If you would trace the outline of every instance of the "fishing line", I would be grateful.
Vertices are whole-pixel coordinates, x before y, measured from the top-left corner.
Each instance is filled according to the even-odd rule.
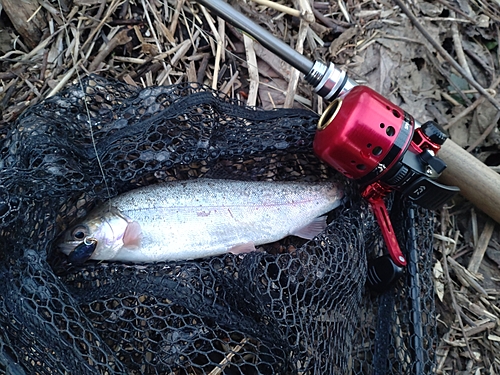
[[[108,197],[109,199],[111,196],[111,191],[109,187],[101,158],[98,152],[92,124],[92,119],[88,105],[87,98],[80,73],[78,68],[83,68],[82,59],[78,60],[73,48],[70,52],[74,63],[75,70],[80,88],[84,94],[83,99],[84,104],[87,115],[87,119],[89,126],[89,133],[92,143],[92,145],[96,159],[103,181]],[[217,39],[204,30],[195,22],[194,17],[196,16],[194,12],[191,12],[194,19],[191,19],[185,15],[184,9],[181,8],[182,18],[185,23],[189,23],[203,35],[207,38],[218,44]],[[225,52],[238,61],[244,63],[257,69],[259,67],[254,64],[251,64],[247,61],[226,48],[222,46]],[[58,1],[60,15],[64,23],[63,27],[64,27],[67,40],[70,40],[70,36],[67,27],[67,21],[64,17],[62,6],[59,0]],[[278,83],[271,77],[269,77],[271,81],[275,83],[277,87],[272,87],[275,89],[282,92],[279,88]],[[173,7],[166,3],[167,8],[173,11],[176,11]],[[149,22],[149,27],[152,27],[150,20]],[[144,6],[145,13],[147,13],[146,7]],[[188,27],[187,24],[184,26]]]
[[[106,177],[101,159],[98,153],[97,147],[92,126],[92,120],[89,108],[88,109],[87,97],[78,68],[81,64],[82,60],[77,60],[77,59],[74,53],[74,48],[72,48],[70,52],[74,63],[75,70],[79,84],[83,94],[83,101],[85,109],[86,110],[90,136],[96,159],[103,181],[108,198],[111,198],[111,194],[109,186]],[[67,39],[70,40],[70,36],[66,26],[67,25],[67,21],[64,17],[62,6],[59,0],[58,0],[58,4],[61,17],[64,23],[64,28],[66,35]]]
[[[78,70],[76,68],[76,72],[78,79],[79,84],[81,89],[84,94],[83,99],[84,104],[87,114],[90,136],[92,144],[101,175],[102,175],[106,191],[109,199],[111,197],[110,189],[107,182],[105,173],[103,165],[97,149],[96,143],[92,126],[92,121],[87,101],[81,77]],[[111,203],[108,209],[111,210]]]

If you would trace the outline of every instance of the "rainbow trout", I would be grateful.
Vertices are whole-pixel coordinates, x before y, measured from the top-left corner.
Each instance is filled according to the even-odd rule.
[[[324,215],[338,206],[343,196],[343,191],[338,184],[331,182],[314,183],[292,182],[259,182],[224,180],[199,179],[156,184],[130,191],[114,198],[91,211],[83,221],[65,232],[59,247],[61,251],[68,255],[71,262],[80,263],[88,259],[130,262],[147,262],[194,259],[222,254],[228,252],[241,253],[255,250],[255,246],[276,241],[290,235],[310,239],[323,231],[326,225],[326,219]]]

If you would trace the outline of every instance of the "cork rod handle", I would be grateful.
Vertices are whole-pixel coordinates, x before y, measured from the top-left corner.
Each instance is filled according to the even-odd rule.
[[[444,184],[457,186],[461,189],[461,194],[477,207],[488,215],[497,222],[500,223],[500,175],[495,172],[459,146],[448,138],[443,144],[437,156],[443,160],[448,166],[438,180]]]

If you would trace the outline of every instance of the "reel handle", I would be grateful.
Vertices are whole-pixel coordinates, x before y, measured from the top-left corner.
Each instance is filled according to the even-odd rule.
[[[366,197],[371,206],[382,233],[390,257],[395,265],[399,267],[403,267],[407,265],[407,262],[401,251],[388,213],[383,198],[379,196],[377,197]]]
[[[459,187],[462,195],[477,207],[488,215],[498,223],[500,223],[500,175],[495,172],[479,160],[452,141],[453,140],[447,139],[442,146],[437,156],[448,165],[438,180],[443,183],[449,185],[454,185]]]

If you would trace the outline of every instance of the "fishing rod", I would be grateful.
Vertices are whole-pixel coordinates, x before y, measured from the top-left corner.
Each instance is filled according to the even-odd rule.
[[[475,205],[500,223],[500,176],[450,140],[439,125],[431,121],[422,124],[398,106],[368,87],[359,85],[331,62],[327,63],[318,60],[313,62],[221,0],[196,0],[202,5],[223,19],[251,36],[266,48],[305,75],[305,79],[314,89],[317,94],[331,102],[320,118],[313,146],[318,157],[349,178],[355,179],[362,187],[362,195],[370,204],[381,229],[390,259],[380,258],[380,265],[372,269],[368,279],[379,285],[393,281],[384,276],[388,269],[393,276],[399,274],[407,262],[398,244],[384,201],[386,195],[395,190],[422,207],[433,210],[439,208],[459,191]]]

